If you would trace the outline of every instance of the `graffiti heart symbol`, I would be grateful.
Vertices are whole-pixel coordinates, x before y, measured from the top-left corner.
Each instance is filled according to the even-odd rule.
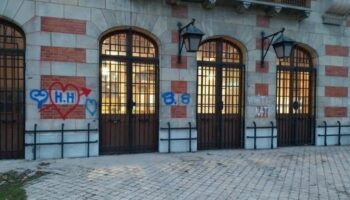
[[[86,101],[86,109],[90,115],[93,115],[91,116],[95,115],[95,114],[97,111],[97,101],[95,99],[91,99],[87,98]]]
[[[43,89],[34,89],[30,91],[30,96],[33,100],[37,102],[37,108],[40,109],[44,103],[48,100],[48,94],[47,90]]]
[[[72,84],[68,84],[64,85],[63,83],[59,82],[53,82],[49,87],[49,93],[50,93],[49,97],[52,104],[55,109],[59,114],[61,117],[61,118],[65,120],[68,115],[73,111],[76,109],[79,104],[80,100],[79,89],[78,87]],[[53,88],[60,90],[62,90],[62,92],[64,92],[68,90],[71,90],[75,92],[77,97],[77,98],[76,102],[72,105],[67,105],[63,107],[62,106],[58,106],[53,100],[54,99],[53,92]]]

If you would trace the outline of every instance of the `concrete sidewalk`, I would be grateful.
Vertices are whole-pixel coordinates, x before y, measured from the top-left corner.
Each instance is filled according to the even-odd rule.
[[[260,199],[328,199],[332,200],[341,199],[350,199],[350,145],[342,147],[303,147],[281,148],[274,150],[261,150],[257,151],[243,150],[229,150],[201,151],[196,153],[166,154],[157,153],[109,156],[103,156],[91,158],[68,159],[43,161],[0,161],[0,171],[33,169],[47,171],[51,173],[26,185],[26,189],[29,199],[145,199],[155,200],[160,199]]]

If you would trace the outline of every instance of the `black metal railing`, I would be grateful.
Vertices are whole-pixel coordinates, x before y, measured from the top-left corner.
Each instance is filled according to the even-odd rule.
[[[254,139],[254,149],[256,150],[257,148],[256,143],[257,139],[268,138],[272,139],[271,140],[271,149],[275,148],[274,147],[274,138],[277,138],[277,134],[275,137],[274,132],[274,128],[276,128],[276,127],[272,121],[270,121],[271,126],[257,126],[255,121],[253,121],[253,126],[249,127],[245,127],[248,129],[254,129],[254,136],[247,136],[248,139]],[[271,129],[271,135],[267,136],[257,136],[257,129]]]
[[[310,8],[311,2],[311,0],[262,0],[264,1],[273,3],[284,4],[294,6],[296,6]]]
[[[37,124],[34,124],[34,130],[25,130],[26,134],[33,134],[34,138],[32,143],[26,143],[25,146],[33,146],[33,159],[36,160],[37,146],[58,145],[60,145],[61,149],[61,158],[64,158],[64,145],[71,144],[87,144],[87,157],[90,157],[90,144],[99,142],[97,141],[99,140],[90,141],[90,136],[91,132],[96,132],[99,130],[97,129],[91,129],[90,127],[90,123],[88,123],[87,129],[64,129],[64,124],[61,124],[61,129],[51,130],[37,130]],[[59,133],[61,137],[61,138],[60,142],[46,142],[38,143],[37,140],[37,135],[43,133]],[[65,133],[67,133],[68,132],[86,132],[87,134],[87,139],[86,141],[82,141],[66,142],[64,139]]]
[[[323,137],[324,137],[324,146],[327,146],[327,138],[330,137],[338,137],[338,144],[340,147],[341,143],[341,138],[344,136],[350,136],[350,133],[342,133],[341,128],[346,127],[350,127],[350,125],[342,125],[340,121],[337,121],[337,125],[328,125],[326,121],[323,121],[323,125],[319,125],[318,127],[320,128],[324,128],[324,134],[318,134],[318,136]],[[337,128],[338,130],[337,134],[327,134],[328,127],[329,128]]]
[[[192,126],[191,122],[188,122],[188,127],[171,127],[170,122],[167,122],[167,127],[159,128],[162,130],[168,130],[168,138],[162,138],[159,140],[164,141],[168,141],[168,153],[172,152],[171,151],[171,141],[188,141],[189,143],[189,152],[192,152],[192,140],[197,140],[197,137],[193,138],[192,137],[192,130],[196,130],[196,127],[192,127]],[[181,138],[174,138],[173,139],[171,130],[188,130],[189,132],[189,137]]]

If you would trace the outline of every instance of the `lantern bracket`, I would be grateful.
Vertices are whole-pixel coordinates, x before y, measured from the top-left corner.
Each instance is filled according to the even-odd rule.
[[[190,26],[190,25],[194,25],[195,20],[194,18],[186,25],[184,26],[183,27],[181,22],[178,22],[177,27],[178,25],[178,57],[177,62],[180,63],[181,63],[181,54],[184,43],[184,40],[182,40],[182,36],[181,35],[183,30]]]
[[[264,66],[264,61],[268,51],[274,41],[274,38],[279,34],[283,34],[283,33],[285,30],[285,28],[282,28],[281,30],[267,36],[265,36],[265,34],[262,30],[261,35],[261,60],[260,67],[263,68]],[[266,49],[266,51],[264,51],[264,46],[266,39],[268,45]],[[269,39],[270,38],[272,39]]]

